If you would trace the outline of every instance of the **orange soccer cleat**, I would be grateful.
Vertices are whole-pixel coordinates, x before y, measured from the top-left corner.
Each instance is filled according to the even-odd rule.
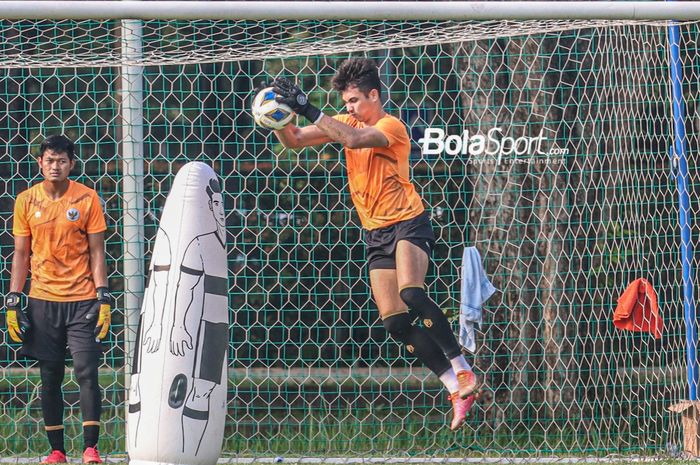
[[[456,374],[459,385],[459,396],[463,399],[465,399],[472,394],[478,390],[479,384],[476,376],[473,371],[467,370],[462,370],[456,373]]]
[[[468,413],[476,399],[476,395],[469,395],[466,399],[462,399],[459,392],[454,392],[447,398],[452,402],[453,408],[453,418],[449,428],[454,431],[458,430],[464,423],[468,415]]]
[[[43,464],[52,464],[67,463],[67,458],[64,452],[57,450],[52,450],[52,452],[48,455],[46,459],[41,462]]]
[[[96,447],[87,447],[83,453],[83,463],[88,464],[99,464],[103,462]]]

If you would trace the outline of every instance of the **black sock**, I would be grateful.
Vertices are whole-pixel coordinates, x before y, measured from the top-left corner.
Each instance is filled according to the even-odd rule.
[[[451,365],[440,348],[424,329],[411,324],[411,318],[408,313],[402,313],[387,317],[383,320],[383,324],[392,337],[404,343],[408,352],[415,356],[427,367],[438,376],[440,376],[450,369]]]
[[[410,287],[400,290],[400,297],[413,311],[419,315],[427,332],[434,341],[439,345],[446,357],[450,360],[462,354],[461,349],[455,337],[449,322],[444,314],[437,305],[429,297],[423,288],[417,287]]]
[[[84,444],[85,448],[92,447],[96,447],[99,439],[99,429],[100,429],[99,425],[83,425],[83,432]]]
[[[46,431],[48,438],[49,443],[52,450],[58,450],[65,454],[64,439],[64,430],[62,426],[60,429],[54,429]]]
[[[65,366],[63,362],[49,361],[40,361],[41,389],[41,406],[47,435],[52,450],[59,450],[65,454],[63,420],[63,412],[64,408],[63,404],[62,385],[65,372]]]
[[[74,370],[76,378],[80,387],[80,407],[83,420],[83,430],[85,447],[95,447],[99,439],[99,424],[101,412],[101,392],[98,380],[98,369],[100,358],[100,354],[95,352],[81,352],[73,354]]]

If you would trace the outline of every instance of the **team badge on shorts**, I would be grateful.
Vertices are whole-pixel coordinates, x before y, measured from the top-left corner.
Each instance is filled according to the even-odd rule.
[[[71,208],[66,212],[66,216],[69,221],[73,222],[78,220],[80,216],[80,212],[75,208]]]

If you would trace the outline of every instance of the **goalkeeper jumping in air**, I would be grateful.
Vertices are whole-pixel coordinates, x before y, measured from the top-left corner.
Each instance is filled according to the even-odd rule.
[[[371,59],[353,58],[343,62],[332,80],[333,88],[341,94],[347,113],[330,117],[311,104],[301,89],[285,78],[278,78],[272,83],[279,102],[287,105],[299,115],[303,116],[313,124],[302,128],[290,124],[274,133],[285,147],[298,148],[335,142],[342,144],[344,148],[351,197],[361,220],[364,232],[372,293],[385,328],[392,337],[405,344],[406,349],[438,376],[448,390],[453,406],[451,429],[456,430],[464,423],[478,386],[476,376],[462,354],[447,318],[426,292],[424,282],[435,241],[429,215],[409,178],[410,140],[405,126],[399,119],[386,113],[381,100],[381,85],[377,65]],[[423,327],[414,325],[408,309],[422,319]]]

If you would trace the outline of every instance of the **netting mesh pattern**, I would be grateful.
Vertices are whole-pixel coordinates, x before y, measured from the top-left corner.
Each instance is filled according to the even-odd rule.
[[[673,138],[666,25],[645,24],[534,22],[485,23],[479,34],[473,24],[296,23],[223,25],[216,22],[145,22],[143,71],[144,195],[144,261],[150,258],[157,221],[177,169],[191,159],[209,162],[221,178],[226,196],[231,324],[228,415],[224,451],[227,456],[317,456],[574,455],[660,452],[681,442],[680,421],[665,409],[686,394],[680,243],[674,167],[670,154]],[[342,100],[328,89],[333,71],[351,50],[375,58],[380,66],[387,110],[406,122],[412,139],[412,176],[432,215],[438,242],[427,280],[430,296],[453,316],[459,304],[459,265],[464,246],[475,245],[483,255],[485,268],[499,292],[486,305],[476,354],[467,356],[485,381],[485,392],[462,431],[453,434],[444,427],[450,414],[446,393],[437,380],[385,334],[371,299],[359,221],[350,204],[341,148],[333,144],[296,151],[284,150],[271,134],[254,126],[248,108],[256,82],[282,73],[295,79],[326,112],[342,111]],[[107,206],[109,278],[120,301],[100,377],[105,392],[101,451],[124,452],[125,338],[137,322],[124,322],[124,202],[121,146],[124,130],[120,116],[120,22],[2,23],[0,138],[7,148],[0,156],[0,252],[3,258],[2,291],[8,290],[13,197],[41,179],[34,158],[42,138],[58,131],[76,139],[80,161],[74,178],[96,188]],[[16,345],[1,345],[0,456],[35,454],[48,449],[40,419],[37,366],[18,357]],[[662,338],[614,329],[611,315],[625,286],[638,276],[648,278],[657,290],[665,327]],[[682,25],[684,88],[687,97],[698,94],[698,24]],[[68,449],[82,449],[76,384],[70,380],[66,387]],[[697,129],[689,123],[687,137],[692,218],[697,210]],[[491,134],[502,149],[490,154],[457,148],[457,142]],[[420,143],[432,127],[457,137],[435,154]],[[687,98],[688,115],[697,112],[695,99]],[[245,45],[234,58],[229,50]]]
[[[559,31],[631,23],[627,21],[577,21],[555,20],[503,21],[332,21],[178,21],[174,20],[124,21],[69,20],[21,21],[0,20],[0,67],[54,66],[59,67],[92,66],[106,66],[124,63],[135,65],[183,64],[239,60],[258,60],[306,55],[321,55],[393,48],[405,46],[424,46],[441,43],[503,37],[542,31]],[[121,40],[135,33],[142,37],[136,57],[133,46]],[[640,21],[631,24],[645,24]]]

